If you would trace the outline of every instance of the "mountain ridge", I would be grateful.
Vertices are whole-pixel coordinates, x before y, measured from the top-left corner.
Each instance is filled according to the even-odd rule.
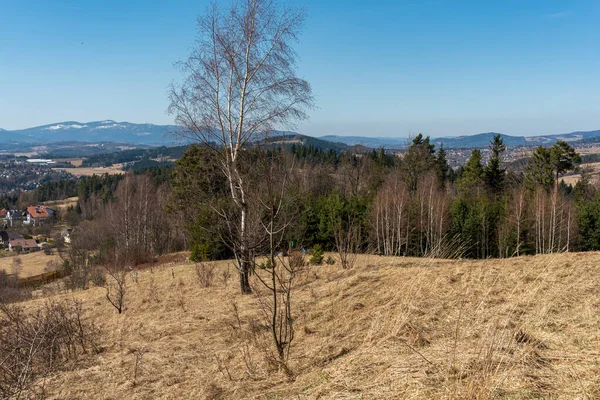
[[[178,130],[176,125],[157,125],[148,123],[138,124],[124,121],[120,122],[108,119],[107,120],[87,122],[71,121],[65,121],[17,130],[1,130],[2,134],[6,139],[26,143],[30,143],[43,141],[52,142],[72,141],[89,142],[122,142],[136,144],[167,144],[173,141],[167,135]],[[10,134],[10,138],[5,137]]]
[[[546,135],[528,136],[515,136],[499,133],[507,146],[516,147],[550,145],[559,140],[563,140],[569,142],[578,142],[587,139],[600,137],[600,130],[594,130],[590,131],[576,131],[568,133],[563,133]],[[350,146],[360,144],[371,147],[397,148],[398,149],[405,148],[410,142],[410,138],[376,138],[357,136],[326,135],[318,138],[325,140],[341,142]],[[470,135],[465,135],[450,137],[443,137],[431,138],[431,142],[437,146],[442,145],[447,148],[480,148],[487,147],[497,132],[487,132]]]
[[[162,145],[177,144],[176,137],[169,135],[181,129],[175,125],[159,125],[148,123],[117,122],[111,119],[90,122],[64,121],[16,130],[8,130],[0,128],[0,138],[5,143],[18,143],[29,144],[66,142],[71,141],[95,143],[102,142],[110,142],[127,143],[137,145]],[[410,144],[410,139],[401,137],[378,137],[335,135],[313,136],[295,132],[277,131],[274,136],[287,136],[290,141],[297,141],[302,144],[312,141],[301,137],[312,138],[315,144],[324,145],[322,141],[329,142],[325,147],[339,150],[343,149],[342,143],[350,148],[354,146],[362,146],[373,148],[404,149]],[[500,133],[506,145],[512,147],[550,145],[559,140],[576,143],[585,140],[600,138],[600,130],[593,130],[545,135],[529,136],[514,136]],[[486,132],[470,135],[431,138],[431,142],[437,146],[443,146],[447,148],[483,148],[488,146],[496,132]]]

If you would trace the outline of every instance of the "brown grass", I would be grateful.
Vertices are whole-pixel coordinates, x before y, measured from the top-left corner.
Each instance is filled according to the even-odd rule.
[[[27,277],[37,275],[44,273],[48,263],[51,259],[60,262],[60,258],[55,252],[51,255],[46,255],[42,250],[27,254],[23,254],[18,256],[22,261],[22,268],[19,277]],[[17,257],[16,252],[12,253],[6,253],[12,255],[10,256],[0,258],[0,270],[4,270],[11,275],[14,257]],[[6,250],[0,250],[4,252]]]
[[[56,210],[64,210],[68,208],[69,206],[73,206],[73,207],[77,206],[78,201],[78,197],[76,195],[75,197],[71,197],[66,199],[60,200],[50,201],[44,202],[44,205],[46,205]]]
[[[581,164],[580,167],[590,169],[590,176],[592,179],[596,179],[600,178],[600,162],[596,162],[594,163],[589,163]],[[581,174],[573,174],[571,175],[564,176],[559,179],[566,181],[565,182],[568,186],[569,184],[574,185],[581,179]]]
[[[72,164],[76,167],[80,167],[81,166],[83,162],[83,158],[58,158],[54,160],[58,162],[68,162]]]
[[[84,176],[101,175],[108,173],[109,175],[120,174],[126,173],[122,169],[122,164],[115,164],[109,167],[90,167],[68,168],[53,168],[53,170],[62,170],[72,174],[78,177]]]
[[[88,357],[83,365],[52,376],[44,382],[51,398],[144,399],[150,398],[321,399],[461,399],[600,398],[600,296],[600,253],[524,257],[506,260],[454,261],[359,256],[354,269],[342,270],[339,264],[312,267],[300,276],[294,304],[296,337],[291,349],[290,376],[279,372],[269,360],[273,349],[261,318],[256,295],[240,296],[236,279],[230,279],[227,285],[217,279],[213,287],[203,288],[196,282],[194,264],[173,264],[139,272],[139,283],[130,282],[125,314],[119,316],[104,298],[105,291],[100,288],[58,296],[81,298],[88,313],[103,331],[102,354]],[[227,268],[227,261],[216,263],[216,278]],[[44,301],[37,298],[26,305],[34,308]]]

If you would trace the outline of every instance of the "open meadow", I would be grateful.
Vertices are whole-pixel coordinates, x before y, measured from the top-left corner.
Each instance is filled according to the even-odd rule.
[[[273,348],[261,305],[264,293],[254,279],[255,295],[240,295],[237,277],[228,262],[214,262],[214,278],[210,287],[201,287],[193,264],[169,264],[139,271],[137,282],[127,278],[126,311],[120,316],[106,300],[104,287],[52,295],[50,299],[81,299],[86,317],[100,330],[96,340],[100,353],[83,355],[78,364],[47,377],[44,383],[49,398],[73,399],[224,398],[249,399],[463,399],[600,398],[600,296],[600,253],[576,253],[479,261],[360,256],[353,268],[344,270],[337,264],[306,267],[298,278],[292,302],[295,334],[291,349],[288,374],[281,372],[273,361]],[[30,310],[45,304],[48,296],[23,303]]]
[[[17,255],[13,253],[6,252],[7,256],[0,258],[0,270],[4,270],[9,274],[13,274],[14,266],[13,268],[15,257],[21,260],[20,270],[18,274],[20,278],[24,278],[41,274],[47,271],[49,261],[54,261],[58,265],[62,265],[60,258],[55,252],[51,255],[47,255],[42,251],[33,252],[33,253]]]
[[[53,168],[53,170],[61,170],[70,173],[77,177],[107,174],[112,175],[119,174],[123,174],[122,164],[115,164],[109,167],[88,167],[66,168]]]

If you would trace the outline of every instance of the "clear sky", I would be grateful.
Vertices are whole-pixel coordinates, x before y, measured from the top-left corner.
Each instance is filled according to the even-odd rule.
[[[297,127],[299,132],[319,136],[325,134],[403,137],[420,132],[435,136],[470,134],[493,131],[516,135],[527,135],[600,129],[600,1],[512,0],[499,1],[433,0],[302,0],[310,16],[297,49],[301,57],[298,73],[312,84],[319,108],[311,113],[310,121]],[[187,56],[195,34],[195,17],[204,10],[209,1],[100,0],[96,1],[0,0],[0,128],[16,129],[68,120],[87,121],[108,119],[161,124],[173,123],[167,112],[167,86],[178,74],[171,64]]]

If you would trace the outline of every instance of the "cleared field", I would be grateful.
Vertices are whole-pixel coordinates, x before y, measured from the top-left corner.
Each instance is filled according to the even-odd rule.
[[[28,277],[44,273],[49,261],[54,260],[60,263],[60,258],[57,254],[47,255],[42,251],[37,251],[37,252],[15,256],[9,256],[0,258],[0,270],[4,270],[9,274],[13,273],[13,261],[15,257],[17,257],[23,262],[19,274],[20,277]],[[0,250],[4,252],[6,250]]]
[[[579,165],[582,168],[587,168],[591,170],[591,179],[600,179],[600,162],[595,163],[588,163]],[[581,174],[574,174],[567,176],[561,177],[560,179],[564,180],[566,184],[570,184],[575,185],[581,178]]]
[[[524,257],[504,260],[456,261],[360,256],[354,268],[343,270],[338,264],[309,267],[298,276],[293,306],[295,333],[289,360],[289,374],[281,373],[272,361],[273,349],[260,304],[267,299],[263,290],[242,297],[233,268],[231,280],[223,280],[228,262],[216,263],[214,287],[200,288],[193,265],[176,264],[139,271],[139,282],[129,281],[124,315],[119,315],[106,300],[103,287],[53,297],[82,299],[87,319],[93,320],[102,332],[98,340],[101,354],[84,356],[76,368],[66,369],[46,378],[45,387],[48,398],[141,399],[153,398],[250,399],[520,399],[543,398],[585,399],[600,398],[600,321],[598,289],[600,285],[600,253]],[[25,302],[29,309],[45,303],[47,298]],[[135,385],[136,350],[145,352],[138,364]]]
[[[55,170],[62,170],[72,174],[78,177],[83,176],[102,175],[107,173],[111,175],[118,174],[123,174],[122,165],[120,164],[116,164],[109,167],[103,167],[81,168],[52,168]]]
[[[75,167],[79,167],[82,165],[83,159],[81,158],[58,158],[60,159],[55,159],[55,161],[60,162],[69,162],[75,166]]]
[[[63,200],[49,201],[45,202],[44,204],[56,210],[60,210],[68,208],[70,206],[76,206],[78,201],[78,197],[76,195],[75,197],[71,197]]]

